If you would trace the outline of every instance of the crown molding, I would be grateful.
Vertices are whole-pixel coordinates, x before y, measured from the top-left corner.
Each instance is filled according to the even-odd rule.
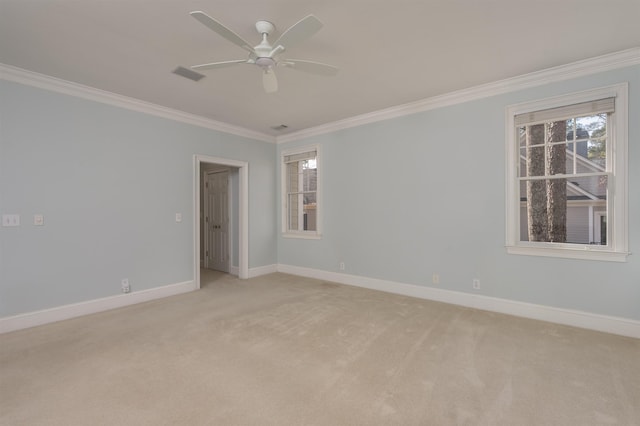
[[[251,139],[272,143],[276,142],[275,137],[238,126],[233,125],[136,99],[53,77],[0,63],[0,79],[89,100],[180,122]]]
[[[336,131],[403,116],[480,99],[506,93],[603,72],[640,64],[640,47],[629,49],[539,71],[482,85],[472,87],[377,111],[279,136],[275,139],[278,144],[299,140]]]
[[[107,104],[172,120],[256,140],[272,143],[286,143],[341,130],[430,110],[551,83],[640,64],[640,46],[629,49],[498,81],[440,95],[409,103],[388,108],[275,137],[267,134],[143,101],[11,66],[0,63],[0,79],[6,80]]]

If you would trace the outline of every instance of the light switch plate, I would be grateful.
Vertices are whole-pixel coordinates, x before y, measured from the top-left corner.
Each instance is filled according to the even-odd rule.
[[[6,214],[2,215],[2,226],[5,227],[16,227],[20,226],[20,216],[17,214]]]

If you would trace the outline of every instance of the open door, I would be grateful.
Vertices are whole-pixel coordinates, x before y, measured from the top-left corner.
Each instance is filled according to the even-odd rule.
[[[230,267],[230,244],[229,211],[230,207],[229,198],[229,170],[206,172],[204,182],[204,233],[205,237],[204,246],[204,258],[205,268],[229,273]]]

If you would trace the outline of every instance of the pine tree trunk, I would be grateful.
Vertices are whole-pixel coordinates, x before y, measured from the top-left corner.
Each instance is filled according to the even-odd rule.
[[[547,205],[546,182],[543,180],[531,180],[527,182],[527,207],[528,229],[528,237],[529,241],[546,241],[548,233],[547,228]],[[542,145],[544,142],[545,132],[545,128],[544,124],[527,126],[526,131],[526,166],[527,176],[543,176],[545,172],[545,151],[544,146],[539,146],[535,147],[532,145]]]
[[[552,242],[566,242],[567,236],[566,219],[567,208],[566,179],[549,179],[547,182],[547,213],[548,219],[547,230],[548,234],[547,241]],[[566,143],[555,145],[548,145],[548,149],[547,175],[566,174]],[[566,140],[566,121],[559,121],[547,124],[547,139],[549,143],[558,142],[562,142]]]

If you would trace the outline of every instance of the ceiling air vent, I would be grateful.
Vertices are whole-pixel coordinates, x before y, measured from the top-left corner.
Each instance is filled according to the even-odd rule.
[[[288,126],[284,124],[280,124],[280,125],[270,127],[274,130],[278,131],[282,131],[288,128]]]
[[[198,81],[204,77],[206,76],[204,75],[199,73],[183,67],[179,66],[172,72],[174,73],[181,76],[194,81]]]

